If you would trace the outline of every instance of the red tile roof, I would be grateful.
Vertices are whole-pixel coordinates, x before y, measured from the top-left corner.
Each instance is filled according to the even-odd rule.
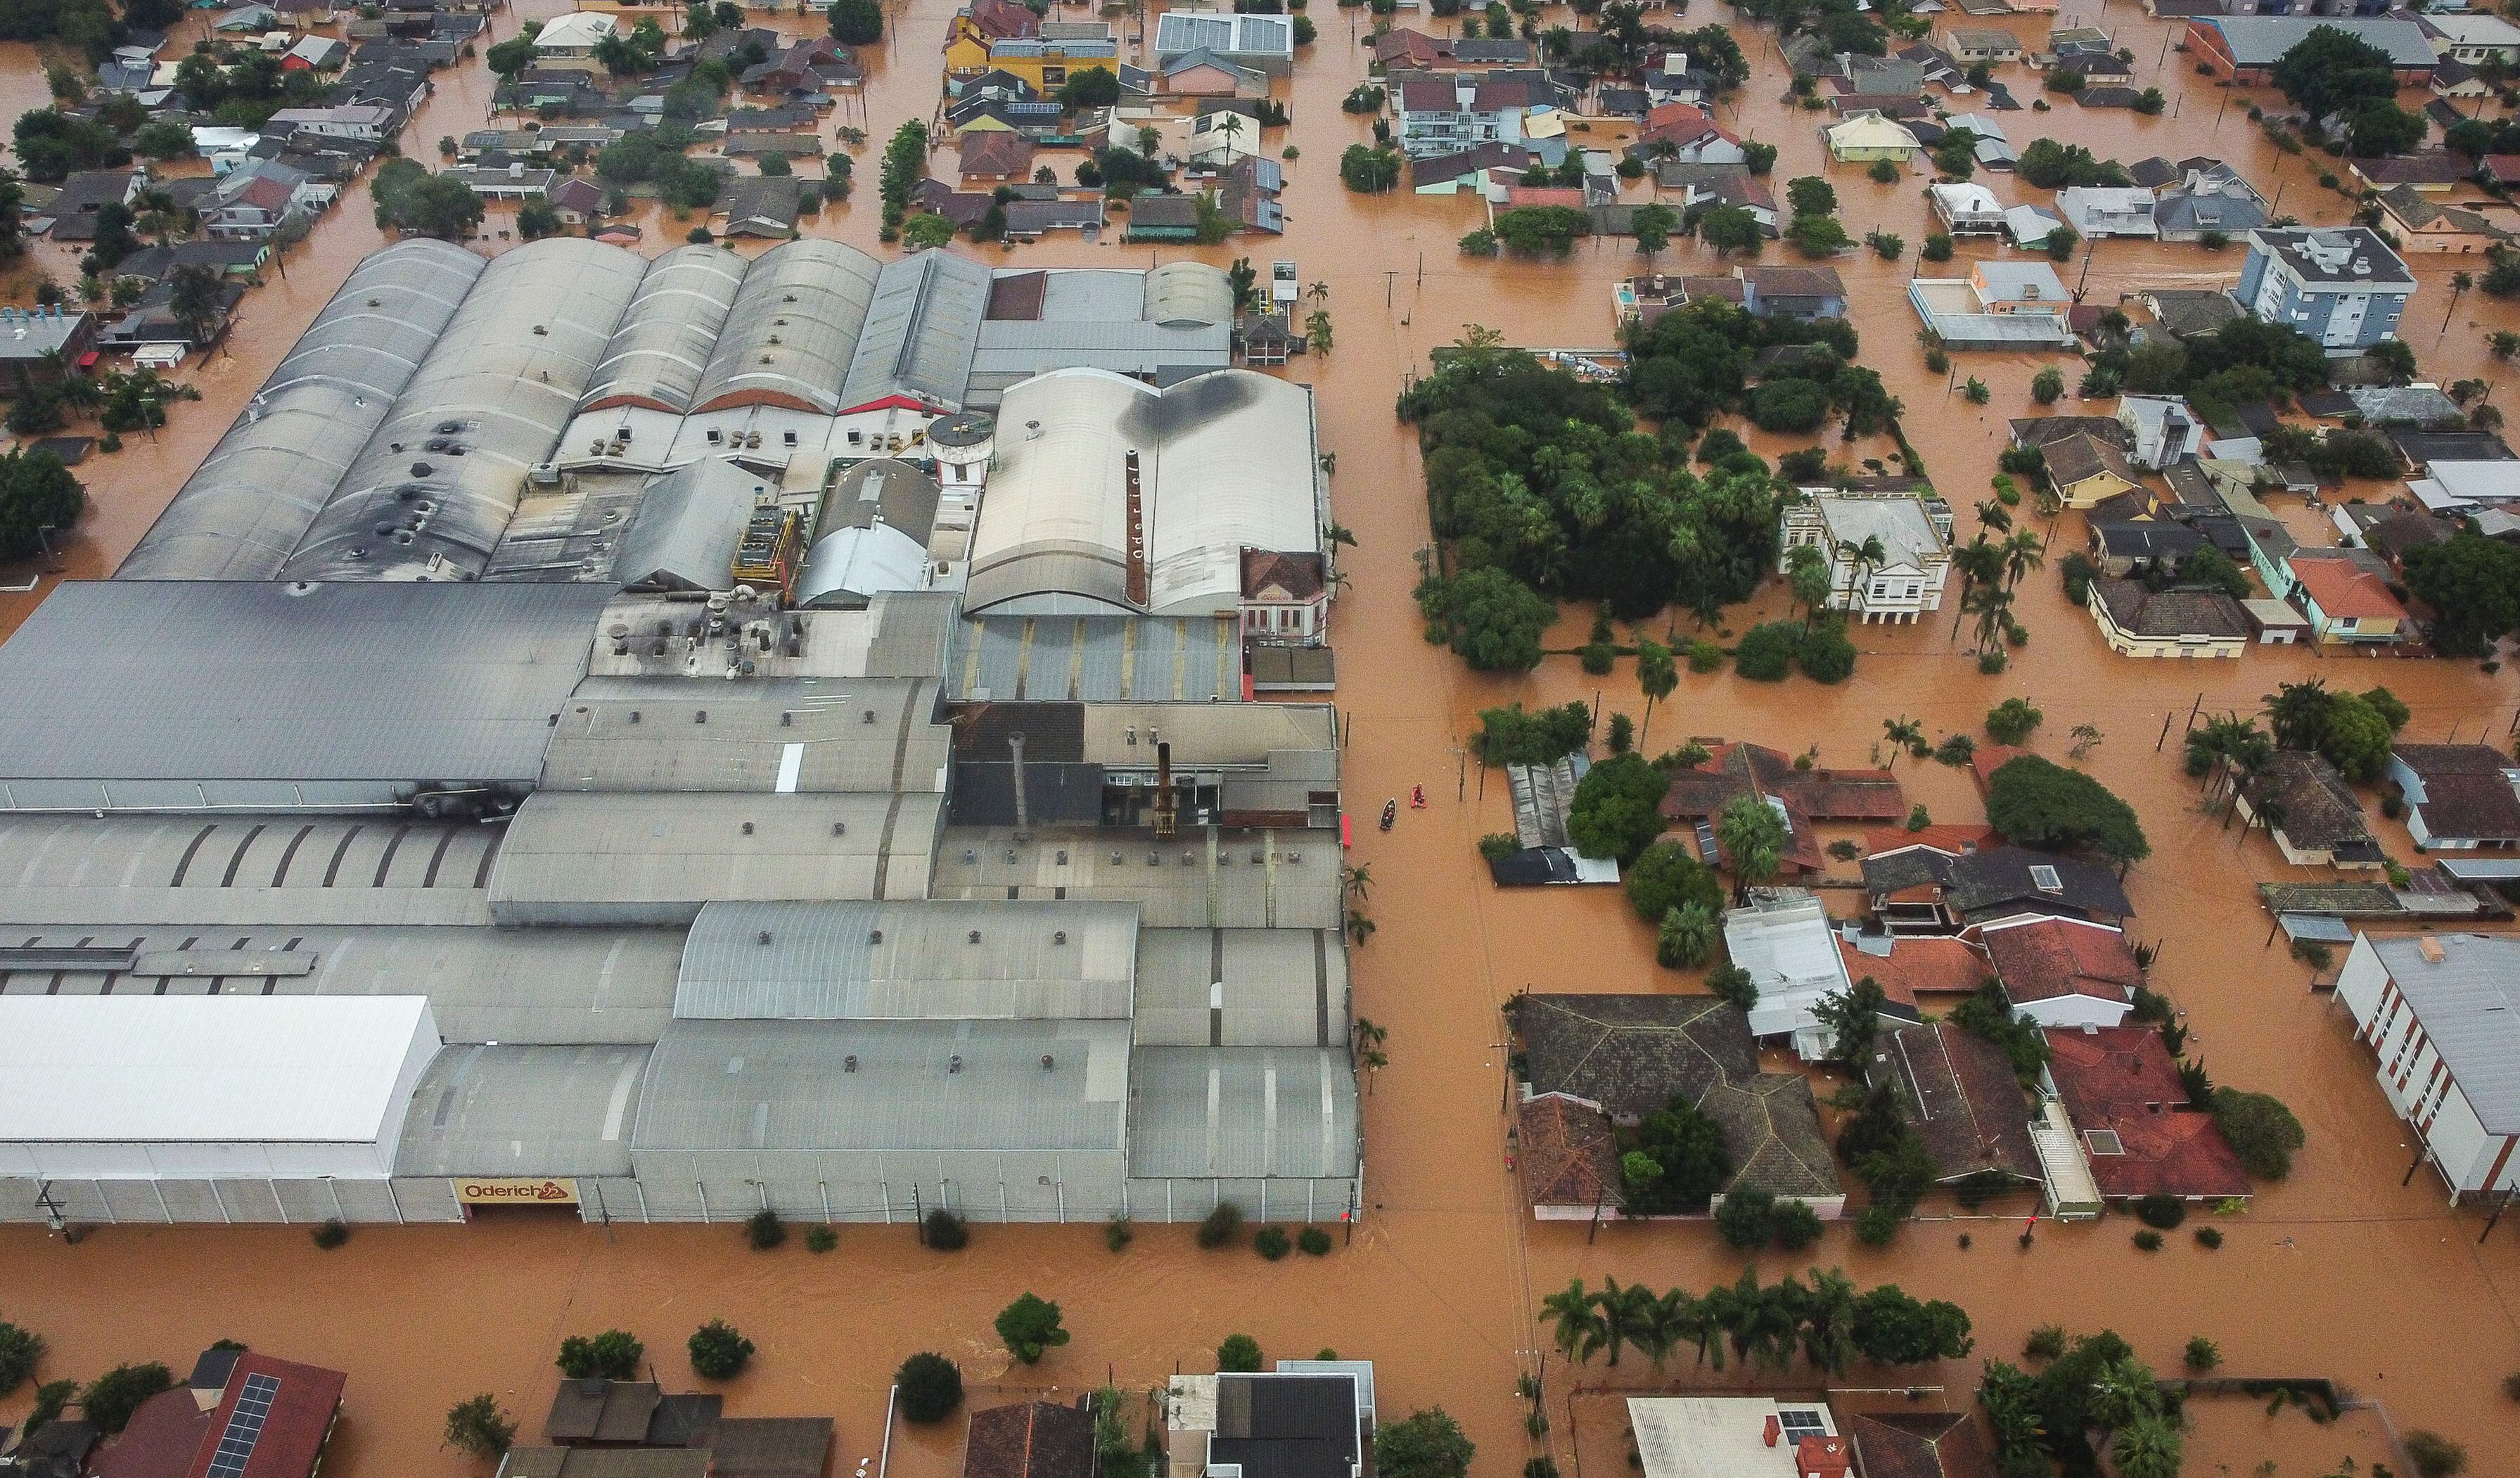
[[[93,1478],[181,1478],[202,1447],[205,1434],[212,1430],[210,1413],[202,1411],[191,1389],[181,1386],[150,1398],[137,1409],[123,1432],[108,1440],[91,1455],[89,1471]]]
[[[2093,1180],[2104,1196],[2115,1199],[2162,1193],[2190,1198],[2245,1197],[2250,1189],[2246,1174],[2209,1113],[2189,1110],[2175,1065],[2158,1033],[2149,1026],[2048,1031],[2051,1055],[2050,1072],[2072,1124],[2083,1136]],[[2114,1131],[2123,1153],[2088,1153],[2092,1130]]]
[[[1891,1001],[1913,1007],[1919,994],[1966,994],[1979,989],[1992,974],[1986,962],[1969,944],[1958,938],[1906,936],[1896,938],[1889,956],[1868,955],[1840,939],[1839,949],[1851,980],[1870,975]]]
[[[2344,559],[2302,559],[2287,561],[2288,569],[2323,613],[2332,618],[2376,618],[2405,620],[2408,614],[2380,579]]]
[[[2079,996],[2131,1004],[2142,975],[2132,949],[2121,931],[2071,919],[2053,918],[1984,931],[1984,945],[2008,997],[2015,1005]]]
[[[1521,1103],[1519,1110],[1519,1163],[1528,1201],[1534,1206],[1618,1205],[1619,1193],[1615,1171],[1617,1153],[1608,1121],[1599,1110],[1560,1093],[1545,1093]]]
[[[1971,755],[1971,764],[1977,784],[1982,793],[1987,789],[1996,771],[2010,760],[2032,753],[2028,748],[1997,744],[1979,746]]]
[[[248,1352],[237,1361],[219,1406],[213,1410],[205,1439],[186,1472],[188,1478],[204,1478],[249,1376],[264,1375],[276,1379],[278,1387],[241,1478],[307,1478],[316,1470],[346,1384],[345,1374]]]
[[[1542,187],[1527,187],[1516,185],[1508,188],[1507,204],[1509,209],[1536,206],[1560,206],[1582,210],[1586,202],[1583,191],[1579,188]]]
[[[1010,132],[987,131],[964,134],[961,144],[959,169],[964,177],[1019,177],[1029,172],[1034,153],[1034,144],[1022,135]]]

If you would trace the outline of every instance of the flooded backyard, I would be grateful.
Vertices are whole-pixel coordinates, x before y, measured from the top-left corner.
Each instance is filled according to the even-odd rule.
[[[1576,1277],[1706,1287],[1744,1266],[1703,1226],[1533,1224],[1509,1168],[1502,1002],[1516,991],[1669,991],[1697,982],[1654,965],[1650,933],[1614,889],[1495,889],[1474,842],[1512,826],[1506,784],[1460,758],[1481,707],[1586,700],[1643,717],[1632,662],[1595,679],[1562,654],[1514,679],[1478,675],[1423,641],[1410,592],[1428,531],[1414,436],[1392,418],[1402,380],[1473,324],[1528,345],[1612,343],[1611,285],[1641,265],[1623,242],[1584,243],[1564,261],[1472,260],[1454,243],[1480,220],[1472,201],[1351,195],[1336,180],[1337,153],[1368,130],[1336,104],[1366,73],[1354,19],[1316,0],[1322,34],[1293,80],[1285,235],[1208,248],[1077,244],[953,248],[1030,267],[1292,256],[1304,283],[1327,282],[1336,347],[1289,370],[1316,386],[1337,519],[1357,535],[1334,626],[1351,812],[1425,784],[1431,804],[1387,833],[1359,829],[1377,930],[1355,958],[1355,1010],[1387,1028],[1390,1060],[1364,1100],[1368,1211],[1351,1243],[1319,1260],[1195,1250],[1188,1228],[1146,1228],[1116,1256],[1096,1228],[979,1226],[963,1254],[926,1253],[905,1229],[847,1228],[832,1254],[746,1252],[735,1228],[595,1228],[522,1212],[459,1228],[362,1231],[329,1254],[296,1230],[97,1229],[74,1247],[32,1228],[0,1228],[0,1315],[45,1334],[48,1379],[146,1358],[178,1365],[220,1336],[350,1372],[346,1412],[327,1472],[345,1478],[477,1471],[437,1438],[449,1404],[489,1389],[535,1434],[562,1336],[618,1325],[640,1334],[668,1387],[691,1385],[682,1338],[705,1319],[731,1320],[761,1347],[729,1402],[744,1414],[832,1413],[839,1422],[835,1471],[881,1450],[889,1372],[920,1348],[956,1357],[975,1389],[1009,1377],[990,1318],[1022,1290],[1060,1302],[1074,1338],[1018,1382],[1139,1389],[1212,1363],[1225,1334],[1250,1332],[1270,1355],[1372,1358],[1385,1419],[1439,1404],[1464,1422],[1492,1478],[1543,1452],[1614,1477],[1627,1467],[1598,1416],[1527,1438],[1515,1379],[1539,1366],[1538,1298]],[[2083,766],[2138,808],[2154,852],[2129,875],[2136,936],[2160,947],[2152,983],[2178,1003],[2217,1082],[2279,1095],[2308,1128],[2310,1144],[2209,1252],[2181,1234],[2150,1255],[2130,1245],[2131,1218],[2039,1230],[2025,1250],[2016,1217],[1919,1222],[1877,1250],[1835,1226],[1806,1262],[1963,1305],[1978,1331],[1975,1357],[1894,1377],[1972,1391],[1979,1357],[2015,1359],[2033,1326],[2114,1327],[2164,1373],[2192,1334],[2213,1338],[2231,1375],[2325,1376],[2385,1407],[2397,1428],[2437,1427],[2483,1456],[2520,1443],[2520,1412],[2499,1384],[2520,1363],[2520,1223],[2479,1244],[2480,1213],[2452,1212],[2389,1113],[2342,1015],[2268,935],[2253,885],[2288,873],[2271,842],[2202,813],[2175,733],[2192,709],[2251,711],[2281,681],[2389,687],[2414,710],[2408,739],[2500,738],[2520,719],[2520,681],[2465,663],[2325,657],[2301,649],[2253,649],[2237,663],[2116,659],[2063,595],[2052,563],[2024,582],[2016,610],[2032,635],[2003,675],[1983,677],[1948,620],[1854,630],[1861,665],[1836,688],[1688,674],[1652,718],[1656,738],[1733,737],[1861,766],[1893,717],[1975,735],[1989,706],[2017,694],[2046,710],[2037,748],[2058,757],[2077,724],[2104,735]],[[2033,375],[2056,356],[1955,354],[1993,393],[1977,408],[1925,373],[1904,286],[1928,224],[1920,177],[1886,186],[1824,160],[1815,115],[1789,109],[1768,32],[1739,27],[1757,73],[1720,121],[1782,149],[1776,175],[1826,174],[1849,232],[1897,231],[1912,248],[1901,262],[1841,256],[1863,353],[1906,404],[1905,429],[1968,527]],[[353,264],[381,243],[362,182],[248,298],[226,351],[180,373],[204,393],[164,430],[82,467],[95,510],[62,553],[69,576],[109,574]],[[2351,206],[2316,182],[2323,157],[2284,157],[2165,44],[2172,26],[2124,2],[2084,15],[2138,53],[2136,86],[2162,85],[2176,106],[2160,118],[2073,107],[2003,116],[2016,147],[2045,134],[2120,158],[2220,155],[2307,222],[2341,222]],[[893,40],[868,52],[870,146],[858,152],[857,201],[809,219],[809,231],[877,250],[876,154],[898,121],[933,113],[947,0],[890,7]],[[2339,1456],[2388,1457],[2372,1415],[2322,1427],[2231,1400],[2196,1411],[2186,1472],[2324,1475]],[[2409,336],[2429,380],[2508,379],[2481,339],[2520,311],[2471,292],[2440,331],[2455,261],[2420,256]],[[2242,252],[2105,242],[2088,267],[2088,297],[2236,279]],[[490,89],[478,62],[446,73],[403,143],[416,156],[483,122]],[[1938,822],[1983,819],[1968,772],[1923,763],[1897,772]],[[913,1478],[958,1471],[961,1428],[895,1433],[890,1461]],[[0,108],[40,103],[43,83],[25,47],[0,48]],[[689,224],[649,212],[646,250],[678,245]],[[1723,623],[1734,633],[1785,607],[1775,589]],[[1685,242],[1654,265],[1711,271],[1712,256]],[[1592,613],[1568,609],[1549,646],[1580,643]],[[2077,515],[2047,529],[2058,555],[2082,543]],[[0,632],[15,627],[35,598],[0,595]],[[2382,824],[2392,852],[2413,857],[2402,826]],[[2047,196],[1998,175],[2007,202]],[[1702,0],[1683,23],[1732,19]],[[1802,439],[1749,436],[1771,457]],[[1673,1369],[1693,1387],[1742,1380]],[[1768,1280],[1804,1264],[1766,1257]],[[76,274],[37,244],[58,281]]]

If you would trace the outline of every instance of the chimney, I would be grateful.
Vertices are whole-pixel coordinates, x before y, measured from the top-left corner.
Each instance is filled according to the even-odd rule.
[[[1781,1425],[1779,1416],[1772,1412],[1766,1416],[1763,1437],[1764,1445],[1772,1449],[1778,1446],[1781,1433]]]
[[[1012,759],[1013,791],[1015,811],[1015,838],[1018,843],[1029,841],[1029,824],[1024,773],[1024,736],[1020,731],[1009,736]]]
[[[1173,790],[1169,741],[1158,741],[1156,745],[1157,755],[1157,790],[1154,829],[1155,836],[1168,839],[1176,832],[1175,798]]]

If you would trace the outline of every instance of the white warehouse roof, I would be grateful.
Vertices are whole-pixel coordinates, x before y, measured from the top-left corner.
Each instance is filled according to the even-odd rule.
[[[402,1071],[420,1038],[433,1051],[437,1034],[427,997],[150,996],[0,996],[0,1142],[67,1143],[132,1142],[373,1143],[392,1126],[403,1105]]]

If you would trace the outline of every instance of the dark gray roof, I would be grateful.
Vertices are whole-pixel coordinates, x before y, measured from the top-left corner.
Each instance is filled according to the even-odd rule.
[[[2155,521],[2095,522],[2091,528],[2094,542],[2105,554],[2115,557],[2148,560],[2168,557],[2176,561],[2205,544],[2204,535],[2180,523]]]
[[[2116,918],[2131,917],[2135,911],[2111,869],[2097,862],[2007,845],[1948,859],[1947,902],[1962,914],[1977,914],[2024,903],[2042,909],[2054,906]],[[2054,889],[2044,888],[2032,873],[2033,868],[2053,869],[2060,884]]]
[[[2358,800],[2330,762],[2311,751],[2278,750],[2249,783],[2251,804],[2276,803],[2277,827],[2296,847],[2314,850],[2332,850],[2342,847],[2368,846],[2371,840]]]
[[[112,581],[63,584],[0,651],[0,686],[14,700],[0,707],[0,779],[11,781],[531,782],[538,775],[551,724],[583,672],[595,622],[608,593],[604,586],[399,582],[330,584],[297,582]]]
[[[1216,1430],[1209,1444],[1209,1462],[1238,1464],[1246,1478],[1346,1478],[1361,1457],[1357,1383],[1353,1375],[1227,1373],[1218,1377]]]
[[[2245,614],[2235,601],[2218,591],[2152,591],[2137,581],[2105,579],[2094,582],[2093,587],[2119,628],[2133,635],[2146,637],[2246,638],[2251,632]]]

